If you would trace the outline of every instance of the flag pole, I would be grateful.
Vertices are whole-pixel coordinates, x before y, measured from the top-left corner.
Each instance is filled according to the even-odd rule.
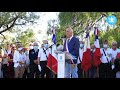
[[[55,20],[53,20],[53,27],[52,25],[53,34],[54,36],[55,30],[54,24]],[[50,73],[52,74],[52,78],[55,78],[55,75],[53,71]],[[51,71],[52,69],[52,56],[51,58]],[[53,40],[51,41],[55,44],[52,45],[56,45],[56,40],[54,42]],[[53,49],[51,45],[51,56],[52,54],[52,49]],[[55,38],[56,39],[56,35]]]

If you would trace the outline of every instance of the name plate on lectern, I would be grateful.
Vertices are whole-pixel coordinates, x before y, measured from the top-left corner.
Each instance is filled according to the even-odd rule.
[[[65,76],[65,53],[63,52],[59,52],[58,55],[58,76],[56,77],[60,78],[64,78]]]

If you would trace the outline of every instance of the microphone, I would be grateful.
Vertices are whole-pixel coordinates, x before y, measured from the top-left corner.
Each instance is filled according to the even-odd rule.
[[[55,44],[53,44],[48,47],[49,48],[53,48],[51,47]]]

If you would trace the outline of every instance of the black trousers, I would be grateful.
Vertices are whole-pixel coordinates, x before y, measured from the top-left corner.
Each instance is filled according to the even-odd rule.
[[[112,72],[111,65],[107,63],[101,63],[99,69],[99,77],[102,78],[112,78],[113,77]]]
[[[89,78],[97,78],[97,67],[93,66],[89,69]]]
[[[27,70],[26,67],[23,75],[23,78],[29,78],[30,76],[30,75]]]
[[[30,77],[28,78],[34,78],[34,74],[35,76],[35,78],[40,78],[40,72],[38,68],[38,65],[30,65]]]
[[[51,78],[51,73],[50,69],[45,65],[47,65],[47,61],[40,61],[41,71],[41,78],[44,78],[46,74],[46,78]]]
[[[8,78],[8,68],[7,64],[3,64],[2,67],[3,74],[3,78]]]
[[[78,69],[78,78],[83,78],[83,71],[81,67],[81,63],[77,65]]]

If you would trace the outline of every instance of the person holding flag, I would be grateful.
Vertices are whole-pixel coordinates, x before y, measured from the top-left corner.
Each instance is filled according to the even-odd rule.
[[[50,78],[50,71],[47,67],[47,65],[46,67],[49,53],[49,48],[48,50],[49,45],[47,40],[43,40],[43,43],[44,47],[40,48],[38,55],[38,58],[39,64],[41,67],[41,78],[45,78],[45,74],[46,76],[46,78]]]
[[[54,43],[49,47],[49,55],[48,54],[47,67],[53,72],[51,73],[52,74],[51,77],[54,77],[55,79],[56,75],[57,75],[57,68],[58,68],[57,56],[54,51],[56,50],[56,34],[55,34],[55,27],[54,26],[52,27],[52,33],[53,33],[53,36],[52,36],[52,42]],[[52,76],[53,75],[53,76]]]
[[[79,50],[80,44],[79,39],[74,36],[73,35],[73,29],[71,27],[67,27],[66,30],[66,36],[67,38],[64,44],[64,46],[63,51],[70,54],[71,55],[69,55],[71,59],[67,61],[66,59],[65,66],[65,78],[72,78],[70,77],[74,78],[78,78],[78,72],[77,74],[78,69],[77,66],[77,62],[79,54]]]
[[[93,50],[91,52],[91,65],[92,67],[90,68],[93,68],[93,72],[94,71],[92,76],[89,77],[92,78],[99,77],[99,66],[101,62],[100,57],[101,59],[100,45],[99,46],[98,32],[98,27],[95,27],[94,33],[95,37],[94,45],[93,46]],[[92,73],[92,70],[89,71]]]
[[[85,41],[83,54],[82,61],[82,68],[84,73],[85,71],[85,73],[84,77],[87,78],[88,76],[88,72],[91,67],[91,58],[90,45],[89,34],[88,30],[86,33],[86,37]]]
[[[83,71],[85,71],[86,78],[87,77],[94,78],[99,76],[99,72],[98,74],[99,69],[98,68],[101,62],[100,63],[100,58],[101,56],[99,43],[98,36],[98,30],[95,26],[95,31],[94,32],[95,36],[95,40],[94,44],[91,45],[91,50],[90,47],[89,33],[87,30],[85,43],[83,56],[82,61],[82,65]],[[88,77],[88,73],[89,71],[89,75]]]

